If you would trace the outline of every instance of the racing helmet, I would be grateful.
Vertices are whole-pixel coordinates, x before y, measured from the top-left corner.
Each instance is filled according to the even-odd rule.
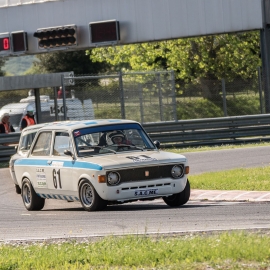
[[[108,134],[108,136],[112,143],[115,143],[114,140],[116,137],[121,137],[123,142],[124,138],[125,140],[125,135],[122,131],[118,130],[117,130],[115,131],[114,131]]]
[[[28,105],[26,109],[27,113],[27,114],[32,115],[34,114],[34,109],[33,105],[29,104],[31,105]]]

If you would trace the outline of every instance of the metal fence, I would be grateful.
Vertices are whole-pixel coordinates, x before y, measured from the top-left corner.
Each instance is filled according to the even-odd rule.
[[[80,100],[91,99],[95,114],[95,118],[122,118],[135,120],[144,123],[163,121],[174,121],[188,119],[195,119],[260,114],[265,113],[264,98],[261,79],[257,74],[253,79],[242,80],[238,79],[229,82],[224,79],[220,80],[197,79],[190,83],[186,83],[180,80],[176,80],[173,71],[163,71],[161,72],[147,72],[119,73],[114,75],[90,76],[86,76],[74,77],[74,85],[67,86],[66,89],[68,94],[75,90],[76,95]]]
[[[67,96],[73,91],[80,100],[91,99],[94,107],[95,118],[117,118],[130,119],[142,122],[151,122],[177,120],[176,103],[176,96],[174,76],[174,72],[162,72],[119,73],[114,75],[90,76],[86,76],[74,77],[74,85],[70,85],[66,87]]]
[[[194,119],[260,114],[265,113],[264,104],[263,86],[260,77],[256,75],[253,79],[244,80],[240,79],[229,82],[224,79],[219,81],[200,78],[194,80],[190,83],[186,83],[180,80],[176,80],[173,71],[156,71],[154,72],[137,72],[110,74],[96,76],[85,76],[65,77],[64,92],[66,97],[60,96],[58,88],[40,88],[41,111],[40,122],[69,119],[96,119],[119,118],[135,120],[142,123],[172,121]],[[29,88],[21,90],[7,91],[0,91],[0,109],[4,106],[10,112],[12,124],[19,126],[18,122],[26,108],[27,102],[34,101],[35,98]],[[66,116],[63,108],[66,104]]]
[[[161,148],[170,148],[175,147],[179,148],[197,146],[213,145],[236,144],[266,142],[270,141],[270,114],[261,114],[257,115],[241,116],[227,117],[198,119],[150,123],[142,125],[147,132],[152,140],[157,140],[161,142]],[[7,134],[0,134],[0,162],[7,162],[16,151],[14,145],[19,143],[20,133],[11,133]]]

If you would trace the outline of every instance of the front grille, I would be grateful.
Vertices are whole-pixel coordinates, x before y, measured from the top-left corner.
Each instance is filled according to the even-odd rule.
[[[175,164],[171,165],[155,166],[149,167],[133,168],[121,170],[117,170],[121,178],[120,183],[124,183],[136,181],[141,181],[157,179],[166,178],[172,178],[171,170]],[[184,168],[184,164],[180,164],[178,165]],[[146,171],[149,172],[149,176],[146,176]],[[109,171],[106,175],[108,175]]]

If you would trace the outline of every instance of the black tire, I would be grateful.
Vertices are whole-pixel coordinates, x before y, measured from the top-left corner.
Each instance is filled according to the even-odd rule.
[[[183,205],[187,203],[190,197],[190,184],[188,180],[187,181],[185,188],[182,192],[175,194],[172,195],[167,197],[163,197],[164,202],[168,205],[172,207],[177,207]]]
[[[79,195],[80,201],[83,207],[86,211],[97,211],[102,210],[107,206],[107,202],[100,197],[93,186],[88,180],[85,179],[81,181],[79,185]]]
[[[22,187],[21,192],[22,199],[25,207],[28,211],[35,211],[43,209],[43,208],[45,204],[45,199],[38,196],[34,190],[30,181],[28,180],[30,179],[24,179],[22,183]]]
[[[21,194],[21,187],[20,189],[19,185],[15,184],[15,190],[17,194]]]

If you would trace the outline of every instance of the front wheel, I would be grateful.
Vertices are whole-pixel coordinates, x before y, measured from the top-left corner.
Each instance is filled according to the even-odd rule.
[[[100,197],[93,186],[89,181],[85,179],[86,180],[82,180],[79,186],[79,193],[80,201],[83,207],[86,211],[97,211],[102,210],[107,206],[107,202]]]
[[[24,179],[22,183],[21,194],[24,205],[27,210],[29,211],[42,210],[45,204],[45,199],[38,196],[34,190],[31,183],[29,179]]]
[[[168,205],[172,207],[177,207],[186,204],[188,202],[190,195],[190,184],[188,180],[187,181],[185,188],[182,192],[175,194],[172,195],[167,197],[163,197],[164,202]]]

